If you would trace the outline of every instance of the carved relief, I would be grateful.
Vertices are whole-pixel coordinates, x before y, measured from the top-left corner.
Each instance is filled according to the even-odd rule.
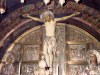
[[[76,60],[74,61],[81,60],[86,60],[86,56],[85,58],[86,54],[85,56],[86,52],[86,46],[84,45],[69,45],[70,58],[70,60]]]
[[[81,75],[85,67],[85,65],[81,64],[82,65],[78,64],[79,65],[75,64],[72,65],[68,64],[69,59],[70,60],[86,60],[86,56],[85,58],[86,52],[86,44],[66,44],[66,41],[80,41],[80,43],[84,41],[84,42],[88,41],[90,42],[94,39],[90,39],[92,38],[88,36],[84,33],[77,30],[79,29],[74,29],[70,27],[68,28],[67,29],[69,30],[66,30],[66,27],[63,25],[57,25],[56,28],[56,35],[57,45],[57,49],[56,56],[54,58],[53,66],[54,74],[56,75],[58,74],[57,70],[59,69],[59,75],[64,75],[67,71],[67,75]],[[34,75],[34,70],[38,69],[38,63],[41,49],[42,35],[41,29],[36,29],[38,30],[34,30],[25,36],[19,41],[17,43],[21,43],[20,44],[16,44],[15,42],[15,45],[13,49],[12,49],[14,53],[16,61],[18,61],[22,64],[21,67],[21,75],[29,75],[33,74]],[[99,51],[100,49],[99,45],[95,44],[89,46],[91,46],[91,49],[95,49]],[[16,74],[18,74],[18,68],[19,64],[15,64],[14,66],[17,66],[16,70]],[[22,60],[24,61],[20,62],[20,58],[24,59]],[[69,45],[67,46],[68,48],[65,47],[65,45]],[[68,33],[67,37],[65,34]],[[45,37],[44,35],[43,39]],[[22,53],[19,52],[22,51]],[[38,62],[33,62],[36,61]],[[66,36],[66,38],[64,37]],[[21,56],[23,57],[20,57]],[[71,72],[68,72],[69,71]]]
[[[36,60],[38,61],[39,59],[39,55],[40,51],[39,53],[40,47],[39,45],[24,45],[24,52],[23,57],[23,61],[35,61],[33,60],[37,61]]]
[[[22,67],[22,71],[21,75],[34,75],[34,69],[35,71],[38,67],[37,64],[29,63],[31,64],[23,64]]]
[[[63,50],[64,52],[65,48],[65,26],[56,26],[56,36],[57,46],[57,50],[62,51]]]
[[[15,75],[19,75],[19,63],[15,63],[14,65],[15,71]]]
[[[27,44],[40,44],[42,40],[41,41],[42,36],[42,32],[41,29],[38,29],[34,31],[29,34],[23,38],[20,42],[20,43]]]
[[[20,60],[21,48],[21,44],[16,44],[13,48],[12,50],[16,61],[19,61]]]
[[[92,39],[84,34],[85,33],[79,32],[79,31],[72,28],[70,28],[68,33],[69,37],[68,35],[68,41],[81,41],[79,42],[84,41],[92,41]]]
[[[70,65],[69,67],[70,71],[70,75],[83,75],[83,73],[85,66],[83,65]]]
[[[58,70],[59,75],[64,75],[66,72],[66,63],[65,65],[66,60],[65,51],[66,53],[65,48],[65,32],[66,34],[65,30],[65,26],[64,25],[62,26],[56,26],[56,34],[57,48],[57,53],[54,60],[56,63],[54,63],[54,67],[55,75],[57,75],[57,67],[59,66],[59,72]],[[60,63],[61,64],[59,64],[59,63]]]

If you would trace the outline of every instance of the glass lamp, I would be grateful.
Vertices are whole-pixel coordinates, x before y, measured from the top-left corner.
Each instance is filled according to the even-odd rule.
[[[25,0],[20,0],[21,3],[25,3]]]
[[[80,0],[73,0],[77,3],[79,3]]]
[[[43,0],[45,4],[46,5],[51,1],[49,0]]]
[[[65,2],[65,0],[59,0],[59,3],[62,7]]]
[[[0,14],[4,14],[6,10],[4,5],[0,5]]]

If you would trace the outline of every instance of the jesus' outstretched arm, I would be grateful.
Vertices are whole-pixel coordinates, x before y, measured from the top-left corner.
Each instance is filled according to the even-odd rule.
[[[80,14],[80,12],[76,12],[68,16],[66,16],[59,18],[55,18],[56,21],[60,21],[69,19],[70,18]]]
[[[28,18],[32,19],[32,20],[41,22],[40,18],[34,17],[27,14],[23,14],[22,16]]]

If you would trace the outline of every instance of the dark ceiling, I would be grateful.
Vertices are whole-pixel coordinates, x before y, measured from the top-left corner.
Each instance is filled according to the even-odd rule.
[[[7,2],[7,10],[5,14],[1,15],[0,16],[0,21],[5,17],[11,12],[15,10],[16,10],[16,9],[29,4],[36,3],[37,2],[42,1],[44,0],[25,0],[27,1],[23,4],[20,3],[20,0],[6,0]],[[84,4],[93,8],[99,11],[100,11],[100,0],[81,0],[82,1],[80,3]],[[68,1],[75,1],[73,0],[65,0]],[[57,1],[58,0],[56,0],[56,1]],[[66,1],[66,3],[67,3],[67,2]]]
[[[99,10],[100,12],[100,0],[83,0],[83,2],[81,2],[88,6],[93,7],[95,9]]]

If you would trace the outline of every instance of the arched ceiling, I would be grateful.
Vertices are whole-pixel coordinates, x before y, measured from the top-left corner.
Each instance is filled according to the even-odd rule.
[[[57,2],[56,4],[57,0],[54,1],[56,1],[55,3],[56,3],[55,6],[54,5],[55,9],[52,10],[54,10],[54,14],[57,15],[54,17],[60,17],[71,14],[77,11],[81,12],[81,15],[77,16],[81,19],[84,19],[82,20],[84,21],[82,25],[81,22],[77,22],[76,24],[76,21],[72,19],[70,19],[64,23],[70,23],[75,24],[80,26],[77,26],[85,30],[95,37],[99,42],[100,40],[100,14],[100,4],[97,3],[100,3],[100,1],[98,0],[82,0],[81,4],[78,4],[76,3],[72,0],[67,0],[66,5],[63,7],[58,7],[57,4],[58,6]],[[26,19],[21,17],[22,14],[27,13],[28,13],[35,16],[39,17],[40,13],[45,9],[45,5],[43,4],[43,0],[26,0],[26,3],[25,4],[21,4],[19,1],[21,0],[7,0],[7,12],[5,14],[1,15],[0,16],[0,40],[9,32],[12,30],[18,25],[22,22],[26,20]],[[89,26],[86,26],[87,25]]]

